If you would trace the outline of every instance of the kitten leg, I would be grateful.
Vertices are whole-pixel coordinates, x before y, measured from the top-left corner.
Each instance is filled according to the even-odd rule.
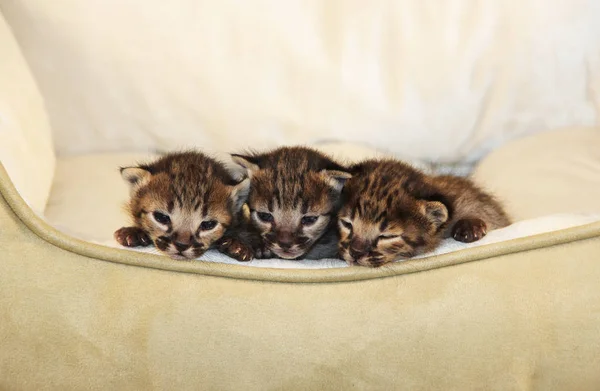
[[[114,237],[117,242],[123,246],[128,247],[143,247],[151,245],[152,241],[148,235],[145,231],[138,227],[122,227],[114,233]]]
[[[455,223],[452,228],[451,235],[455,240],[466,243],[470,243],[479,240],[484,237],[487,233],[487,224],[482,219],[476,218],[463,218]]]

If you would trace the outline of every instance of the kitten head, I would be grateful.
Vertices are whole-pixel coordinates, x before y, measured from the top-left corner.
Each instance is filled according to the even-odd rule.
[[[286,259],[296,259],[306,254],[331,224],[339,207],[339,201],[344,182],[351,176],[344,168],[324,155],[312,149],[300,147],[286,147],[262,154],[232,155],[233,160],[245,169],[252,181],[248,198],[252,224],[260,234],[267,248],[279,257]]]
[[[157,248],[174,259],[191,259],[200,256],[217,240],[221,238],[227,229],[231,225],[246,199],[250,182],[247,178],[238,183],[234,180],[222,164],[198,152],[183,152],[169,154],[152,163],[138,166],[121,168],[121,175],[130,187],[130,199],[127,208],[137,226],[147,232]]]
[[[357,166],[352,169],[353,176],[344,187],[344,203],[339,213],[338,225],[340,234],[339,251],[343,259],[350,265],[377,267],[402,258],[409,258],[430,250],[437,246],[441,239],[440,230],[448,219],[448,209],[442,202],[417,199],[406,189],[406,184],[414,184],[416,170],[402,164],[398,165],[389,165],[384,164]]]

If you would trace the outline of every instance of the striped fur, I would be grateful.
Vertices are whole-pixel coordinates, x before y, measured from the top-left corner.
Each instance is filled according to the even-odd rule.
[[[266,153],[232,154],[233,160],[246,169],[252,180],[248,199],[253,227],[262,239],[265,256],[275,255],[282,258],[289,259],[335,256],[337,252],[334,239],[328,250],[317,244],[327,231],[335,235],[335,216],[339,207],[340,194],[345,180],[350,176],[342,165],[317,151],[302,147],[284,147]],[[327,234],[328,242],[332,242],[330,236]],[[311,250],[319,253],[311,254]]]
[[[402,258],[408,258],[435,249],[443,238],[451,237],[464,242],[479,240],[487,231],[509,225],[510,221],[499,202],[465,178],[450,176],[429,176],[400,161],[388,159],[366,161],[349,168],[353,176],[346,184],[343,195],[344,203],[340,211],[338,224],[340,233],[339,252],[349,264],[377,267]]]
[[[134,246],[154,244],[158,249],[175,259],[190,259],[200,256],[218,240],[239,223],[239,216],[241,208],[246,199],[249,185],[249,178],[237,183],[222,164],[198,152],[189,151],[177,153],[168,154],[151,163],[132,167],[121,168],[122,176],[130,186],[130,199],[126,207],[133,221],[133,227],[125,227],[115,232],[115,238],[124,246]]]

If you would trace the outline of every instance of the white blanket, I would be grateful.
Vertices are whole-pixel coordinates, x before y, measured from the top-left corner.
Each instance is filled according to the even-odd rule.
[[[489,232],[482,240],[472,243],[463,243],[450,239],[443,241],[440,247],[434,251],[420,256],[425,257],[493,243],[555,231],[600,221],[600,214],[557,214],[529,220],[521,221],[504,228]],[[347,267],[346,263],[339,259],[308,260],[294,261],[279,259],[270,259],[254,260],[245,263],[241,263],[232,258],[211,249],[200,258],[204,261],[244,265],[253,267],[310,269]],[[159,254],[161,253],[153,247],[129,249],[131,250]],[[114,241],[107,242],[94,242],[105,246],[124,248]]]

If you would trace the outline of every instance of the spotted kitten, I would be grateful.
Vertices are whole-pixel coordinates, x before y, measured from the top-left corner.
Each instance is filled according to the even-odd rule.
[[[190,151],[186,152],[168,154],[151,163],[132,167],[121,168],[121,175],[130,187],[130,200],[126,206],[133,222],[133,226],[121,228],[115,232],[115,238],[121,245],[129,247],[146,246],[153,244],[162,252],[174,259],[193,259],[203,254],[206,250],[215,245],[228,254],[244,261],[252,259],[252,250],[237,241],[229,235],[239,223],[242,206],[246,199],[250,182],[248,177],[241,181],[235,181],[222,164],[198,152]],[[226,247],[222,242],[227,238]]]
[[[251,181],[248,203],[251,214],[251,225],[262,241],[256,256],[268,257],[274,254],[278,257],[286,259],[318,259],[337,256],[337,234],[335,217],[338,210],[341,192],[344,183],[350,176],[345,167],[320,152],[305,147],[283,147],[269,152],[243,155],[237,154],[232,155],[233,160],[247,171]]]
[[[353,176],[344,187],[344,204],[339,213],[339,229],[340,233],[339,252],[347,264],[377,267],[402,258],[408,258],[435,249],[442,239],[450,237],[462,242],[471,242],[481,239],[488,231],[509,225],[510,221],[499,202],[468,179],[452,176],[429,176],[397,160],[368,160],[349,168]]]

